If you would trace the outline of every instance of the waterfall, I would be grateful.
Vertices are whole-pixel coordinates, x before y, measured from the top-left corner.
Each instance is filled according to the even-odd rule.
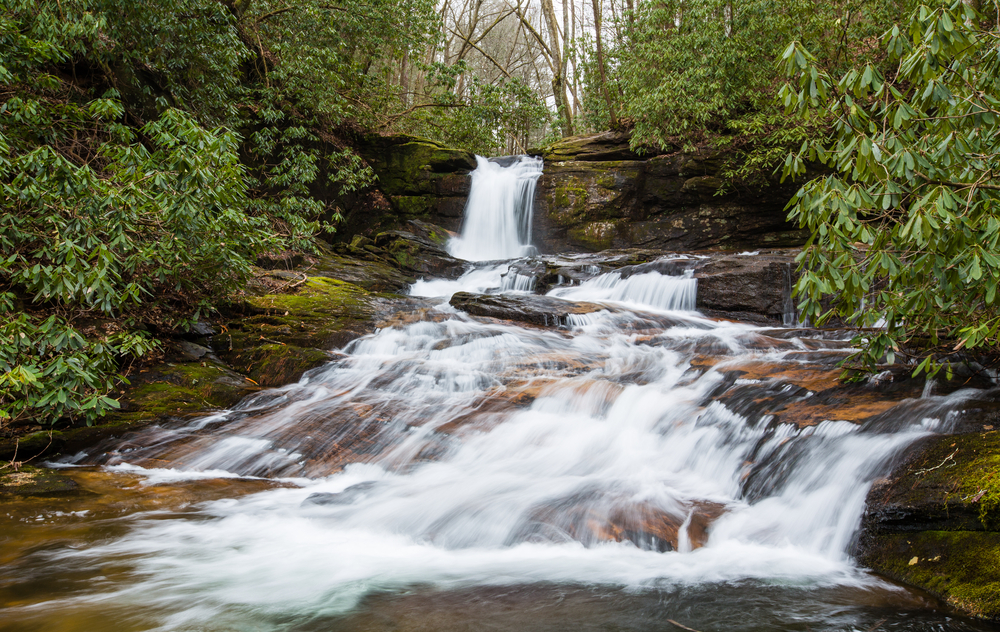
[[[525,156],[519,157],[508,166],[477,156],[478,168],[471,173],[472,182],[470,194],[467,202],[461,235],[449,242],[448,249],[453,256],[470,261],[483,261],[516,258],[530,253],[533,204],[536,183],[542,172],[543,163],[541,159]]]

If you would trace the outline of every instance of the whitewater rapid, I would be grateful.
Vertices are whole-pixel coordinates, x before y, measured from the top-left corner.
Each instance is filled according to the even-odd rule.
[[[471,267],[459,280],[419,280],[410,294],[435,299],[423,317],[387,327],[338,349],[338,359],[305,375],[300,382],[250,396],[232,410],[139,432],[106,453],[81,455],[63,467],[100,463],[108,473],[147,487],[150,494],[185,486],[270,482],[275,487],[127,513],[109,534],[85,545],[45,549],[32,555],[37,566],[88,578],[86,586],[10,610],[27,627],[48,611],[85,621],[133,622],[136,630],[338,630],[350,617],[391,612],[393,601],[429,591],[431,601],[464,594],[463,609],[496,587],[576,600],[581,586],[602,595],[689,594],[720,601],[729,629],[754,629],[767,617],[747,618],[742,606],[774,591],[778,598],[761,612],[812,598],[820,611],[794,610],[783,623],[835,621],[844,590],[861,600],[904,602],[900,589],[860,569],[850,556],[869,489],[906,447],[924,436],[949,430],[968,392],[906,400],[861,424],[835,418],[805,424],[782,420],[780,409],[810,405],[812,376],[826,376],[849,351],[844,340],[807,339],[756,326],[708,319],[696,312],[697,281],[689,274],[598,272],[581,283],[556,286],[548,297],[596,304],[599,310],[574,316],[558,329],[469,317],[447,303],[457,290],[528,296],[538,279],[516,273],[507,261]],[[517,215],[496,229],[473,222],[482,175],[473,187],[466,229],[451,251],[482,260],[517,256],[530,242]],[[480,170],[503,180],[506,201],[524,200],[530,190],[527,160],[505,169],[480,160]]]

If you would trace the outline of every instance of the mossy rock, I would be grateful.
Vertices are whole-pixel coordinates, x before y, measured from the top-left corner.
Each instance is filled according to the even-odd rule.
[[[258,386],[210,357],[201,361],[181,362],[165,362],[145,368],[129,376],[130,383],[111,395],[119,400],[121,408],[110,412],[98,420],[93,427],[72,427],[32,433],[18,440],[10,439],[0,442],[0,460],[22,460],[59,453],[71,453],[94,444],[107,437],[137,425],[175,417],[199,414],[209,410],[229,408],[249,394],[258,390]]]
[[[334,357],[331,353],[322,350],[306,348],[290,345],[266,344],[258,347],[253,347],[239,355],[240,364],[238,368],[245,372],[251,380],[263,387],[281,386],[297,381],[306,371],[328,363]]]
[[[564,138],[544,147],[528,149],[528,153],[534,155],[542,155],[546,161],[598,161],[635,160],[640,158],[639,154],[630,148],[630,134],[619,132],[603,132],[596,134],[581,135]]]
[[[392,196],[391,200],[398,213],[405,218],[424,217],[428,216],[436,210],[438,202],[438,198],[428,195],[426,196]]]
[[[986,410],[977,415],[987,419],[987,431],[939,438],[927,443],[924,450],[888,483],[874,489],[869,496],[870,515],[868,519],[872,527],[884,532],[935,530],[1000,530],[1000,433],[992,429],[995,411]]]
[[[457,171],[467,171],[476,168],[476,157],[468,151],[450,148],[431,140],[407,136],[370,137],[359,150],[379,177],[379,186],[388,196],[408,196],[437,195],[440,179]]]
[[[120,399],[122,410],[108,414],[101,425],[126,424],[200,412],[205,410],[226,408],[230,407],[257,389],[256,385],[227,367],[211,360],[196,362],[168,362],[145,369],[130,378],[132,383],[123,393]]]
[[[310,277],[294,294],[277,294],[248,298],[245,308],[249,315],[231,320],[224,331],[213,337],[212,345],[218,355],[237,371],[247,375],[263,386],[276,386],[297,380],[304,371],[330,361],[329,351],[371,331],[377,296],[353,284],[323,277]]]
[[[933,438],[916,447],[916,456],[902,463],[892,477],[876,485],[869,494],[859,559],[874,570],[937,595],[963,611],[986,618],[1000,619],[1000,432],[994,430],[1000,417],[997,403],[987,397],[980,401],[970,402],[956,424],[965,434]]]
[[[56,470],[45,468],[24,465],[16,470],[11,467],[0,471],[0,496],[53,496],[78,493],[81,491],[79,486],[75,481]]]
[[[66,443],[66,437],[63,431],[51,430],[53,431],[37,431],[18,438],[11,438],[0,441],[0,462],[21,461],[35,458],[44,454],[50,454],[60,451]]]
[[[612,247],[618,231],[618,223],[613,221],[597,221],[588,223],[569,229],[567,235],[574,242],[589,250],[596,251],[604,250]]]
[[[926,531],[921,533],[885,535],[876,537],[872,546],[861,562],[892,578],[921,588],[945,600],[957,608],[972,615],[995,620],[1000,618],[1000,533],[975,531]]]
[[[323,277],[350,283],[370,292],[402,292],[415,281],[415,277],[409,275],[387,260],[388,253],[383,257],[363,248],[373,243],[369,239],[358,234],[349,246],[343,243],[340,247],[352,256],[347,256],[328,251],[313,256],[309,272],[310,276]]]

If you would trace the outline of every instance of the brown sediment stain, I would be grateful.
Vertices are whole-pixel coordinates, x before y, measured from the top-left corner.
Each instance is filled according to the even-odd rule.
[[[741,372],[740,379],[767,380],[775,380],[798,386],[812,392],[819,392],[839,385],[839,376],[843,370],[826,365],[802,364],[794,364],[760,361],[748,361],[746,362],[727,362],[720,370]]]
[[[819,396],[782,405],[767,412],[777,415],[782,423],[793,423],[801,427],[816,425],[826,420],[845,421],[859,423],[873,416],[886,412],[899,404],[903,400],[887,399],[886,394],[872,393],[854,393],[828,400]]]
[[[462,432],[485,432],[493,429],[507,418],[504,413],[529,407],[541,393],[559,381],[555,379],[539,378],[510,383],[488,390],[472,405],[470,410],[435,428],[437,432],[445,434],[456,434]]]
[[[128,531],[130,522],[119,520],[122,516],[153,511],[166,515],[172,512],[193,512],[206,501],[237,497],[280,487],[291,487],[288,483],[257,479],[205,479],[175,482],[168,485],[148,485],[143,476],[94,468],[58,470],[58,476],[73,482],[74,491],[54,496],[43,497],[10,495],[3,499],[4,510],[0,515],[0,531],[3,535],[5,547],[0,547],[0,564],[17,566],[18,561],[41,549],[51,550],[67,547],[78,547],[81,543],[96,542]],[[158,460],[160,467],[168,466],[169,462]],[[150,462],[149,467],[157,467],[157,463]]]

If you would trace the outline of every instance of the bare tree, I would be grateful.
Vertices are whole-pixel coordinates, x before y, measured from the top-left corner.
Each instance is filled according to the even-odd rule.
[[[595,27],[595,39],[597,63],[600,82],[600,87],[606,103],[609,119],[612,127],[618,127],[618,122],[614,104],[609,91],[607,79],[605,62],[602,43],[602,12],[600,4],[600,0],[592,0],[592,4]]]

